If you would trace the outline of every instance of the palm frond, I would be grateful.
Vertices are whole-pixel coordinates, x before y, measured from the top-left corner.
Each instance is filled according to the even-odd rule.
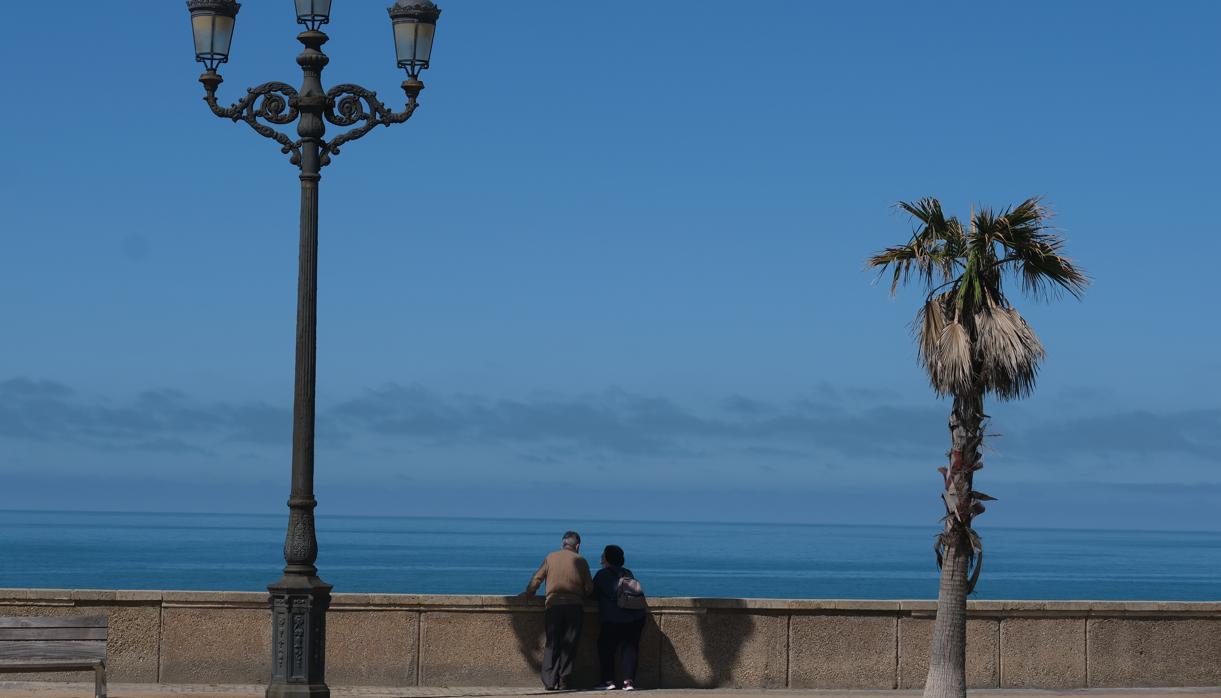
[[[939,200],[930,196],[914,202],[897,202],[896,208],[905,211],[921,224],[913,232],[913,241],[929,248],[941,242],[944,253],[952,257],[960,256],[965,237],[961,224],[956,217],[946,218]]]
[[[892,270],[893,274],[890,286],[890,293],[892,297],[897,294],[897,289],[901,282],[905,284],[911,273],[913,265],[918,267],[920,257],[919,250],[911,244],[890,247],[870,257],[866,262],[867,266],[879,268],[878,278],[885,274],[888,268]]]
[[[1000,217],[1008,228],[1016,229],[1039,228],[1046,228],[1054,214],[1051,209],[1042,203],[1042,197],[1037,196],[1029,198],[1011,209],[1007,209]]]
[[[937,354],[937,346],[948,322],[947,309],[950,294],[947,293],[927,300],[918,312],[912,327],[917,341],[919,362],[927,367]]]
[[[994,305],[977,312],[974,317],[975,339],[973,346],[973,358],[980,371],[984,386],[1002,400],[1016,399],[1028,395],[1034,388],[1039,365],[1045,356],[1045,350],[1037,336],[1017,311],[1013,308]]]
[[[893,297],[899,285],[904,284],[914,275],[928,288],[953,278],[961,234],[961,227],[956,219],[945,219],[939,201],[931,197],[914,202],[900,202],[895,206],[907,212],[921,224],[913,232],[912,238],[907,244],[888,248],[867,259],[867,266],[879,268],[880,278],[889,268],[892,272],[890,291]]]
[[[1020,275],[1024,291],[1037,298],[1049,299],[1065,291],[1077,298],[1081,297],[1090,282],[1088,276],[1068,258],[1056,253],[1062,243],[1058,241],[1056,245],[1035,250],[1019,256],[1020,264]]]
[[[924,364],[932,387],[940,396],[950,396],[968,391],[973,383],[972,358],[972,343],[967,329],[960,322],[949,322],[943,329],[936,343],[924,358]]]
[[[990,209],[983,207],[972,210],[970,231],[968,234],[971,250],[983,256],[985,246],[992,242],[996,227],[996,218]]]
[[[1041,203],[1041,197],[1032,197],[1002,214],[996,221],[996,241],[1006,249],[1007,256],[1000,260],[1000,265],[1007,266],[1020,278],[1024,291],[1038,298],[1049,298],[1064,290],[1079,298],[1089,283],[1088,276],[1063,254],[1064,239],[1050,224],[1053,213]]]
[[[925,247],[913,239],[909,244],[887,248],[867,259],[867,266],[879,268],[879,278],[886,273],[888,267],[892,272],[890,291],[892,296],[896,294],[899,285],[905,285],[914,274],[926,287],[931,287],[940,279],[948,278],[948,271],[953,269],[953,258],[947,258],[940,245]]]
[[[936,231],[944,229],[947,223],[939,200],[932,197],[926,197],[913,202],[901,201],[895,204],[896,207],[906,212],[924,224],[926,228]]]
[[[983,307],[989,302],[994,301],[999,297],[1001,292],[998,286],[988,284],[992,277],[986,273],[988,269],[987,265],[982,263],[978,254],[973,249],[968,252],[967,260],[958,281],[956,297],[956,310],[958,315],[971,315],[979,308]]]

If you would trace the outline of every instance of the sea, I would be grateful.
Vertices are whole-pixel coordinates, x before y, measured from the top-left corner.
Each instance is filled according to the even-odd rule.
[[[545,554],[558,547],[560,536],[571,527],[583,536],[582,552],[596,569],[602,547],[613,543],[625,549],[628,565],[652,596],[836,599],[935,599],[938,578],[933,547],[937,527],[656,522],[638,521],[318,516],[319,575],[339,592],[510,595],[522,590]],[[261,591],[280,574],[286,515],[262,515],[0,511],[0,587]],[[984,565],[974,597],[982,599],[1221,600],[1221,532],[1074,530],[980,527],[985,546]]]

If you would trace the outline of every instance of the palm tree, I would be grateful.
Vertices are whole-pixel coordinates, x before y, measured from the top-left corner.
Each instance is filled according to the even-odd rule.
[[[930,648],[929,670],[924,691],[925,698],[965,697],[966,596],[973,590],[982,564],[983,547],[971,521],[985,510],[982,502],[994,499],[974,489],[973,476],[982,466],[980,453],[987,419],[983,399],[989,394],[1002,401],[1026,397],[1034,388],[1038,367],[1045,354],[1041,341],[1005,296],[1003,282],[1008,279],[1018,280],[1027,294],[1048,299],[1065,291],[1078,298],[1089,283],[1085,274],[1061,253],[1064,241],[1049,225],[1050,213],[1036,196],[997,215],[987,208],[972,212],[966,230],[957,218],[945,218],[940,202],[932,197],[896,205],[914,218],[915,229],[909,243],[885,249],[867,260],[881,275],[892,270],[891,293],[913,280],[923,285],[928,293],[913,325],[920,361],[937,395],[953,399],[949,423],[952,444],[947,467],[937,468],[944,480],[945,525],[934,546],[941,573],[936,616]]]

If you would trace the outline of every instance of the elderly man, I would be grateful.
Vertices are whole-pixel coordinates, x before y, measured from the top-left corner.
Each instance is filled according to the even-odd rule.
[[[579,553],[581,538],[574,530],[563,534],[561,549],[548,554],[521,596],[534,596],[541,585],[546,584],[545,617],[546,644],[541,674],[544,687],[548,690],[568,689],[584,615],[583,605],[586,598],[592,594],[594,587],[588,563]]]

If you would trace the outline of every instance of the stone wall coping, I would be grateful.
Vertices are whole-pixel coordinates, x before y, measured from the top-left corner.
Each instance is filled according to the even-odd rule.
[[[0,589],[0,605],[36,604],[59,605],[141,605],[174,607],[267,608],[267,594],[262,592],[59,589]],[[937,603],[930,600],[753,599],[678,597],[657,597],[649,600],[653,612],[694,613],[743,611],[814,616],[821,613],[861,613],[924,617],[935,613]],[[1221,602],[1049,600],[973,600],[968,602],[968,614],[979,617],[1100,616],[1221,617]],[[497,610],[508,611],[526,611],[543,607],[542,598],[494,595],[444,595],[339,593],[333,596],[332,609],[339,612],[382,609],[470,612]],[[596,607],[589,603],[587,611]]]
[[[75,601],[116,602],[144,602],[159,601],[163,599],[164,592],[153,590],[96,590],[85,589],[71,591],[71,599]]]

